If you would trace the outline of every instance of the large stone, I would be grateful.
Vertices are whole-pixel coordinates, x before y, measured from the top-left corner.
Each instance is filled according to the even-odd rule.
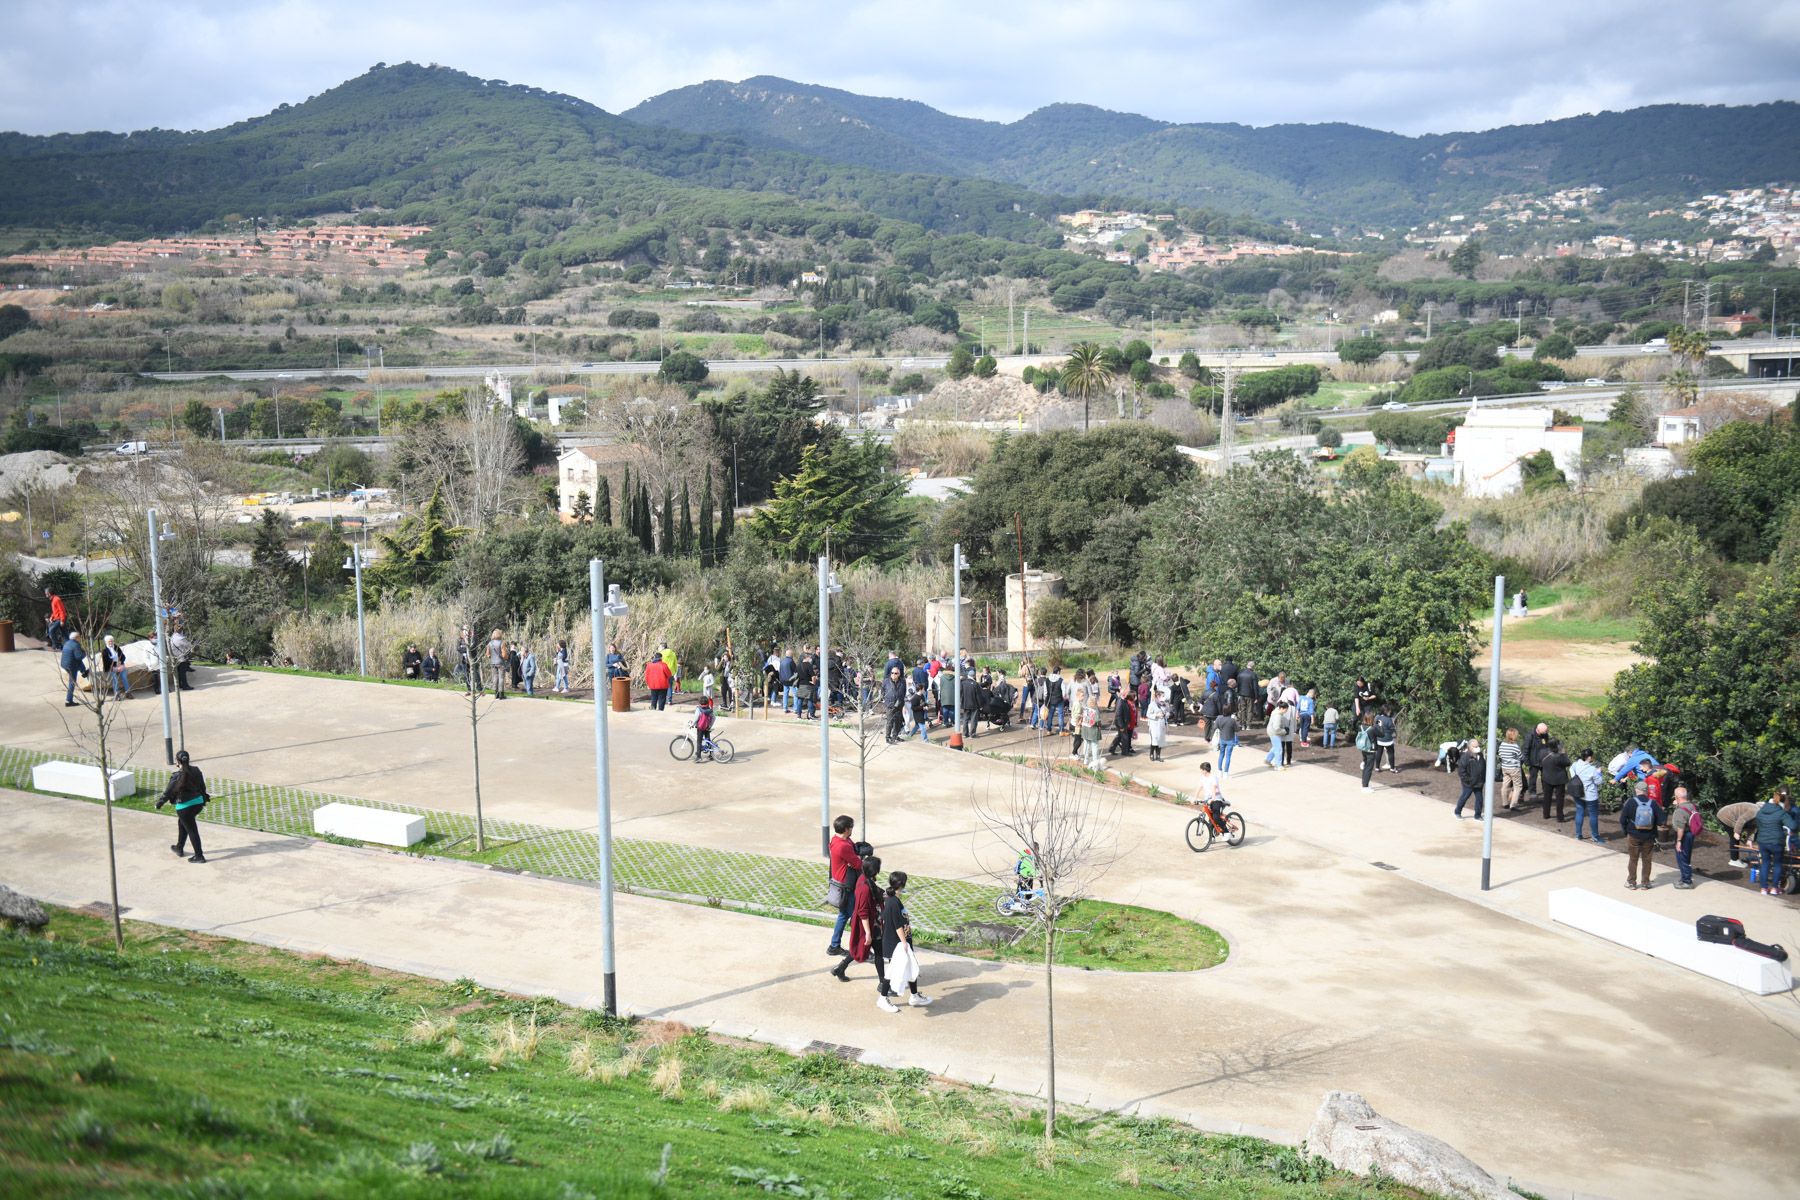
[[[38,929],[47,925],[48,917],[41,905],[31,898],[0,884],[0,920],[10,927],[20,927]]]
[[[1517,1200],[1517,1195],[1447,1143],[1379,1116],[1358,1093],[1328,1091],[1306,1137],[1306,1149],[1339,1169],[1366,1176],[1377,1169],[1386,1177],[1429,1194],[1468,1200]]]

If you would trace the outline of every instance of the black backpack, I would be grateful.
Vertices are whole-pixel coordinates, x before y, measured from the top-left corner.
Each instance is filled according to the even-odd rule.
[[[1765,944],[1746,938],[1742,921],[1735,918],[1707,914],[1696,921],[1696,933],[1700,941],[1729,945],[1747,952],[1779,962],[1786,962],[1788,954],[1780,944]]]

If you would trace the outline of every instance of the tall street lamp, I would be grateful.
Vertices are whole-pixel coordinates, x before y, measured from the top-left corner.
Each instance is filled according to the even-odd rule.
[[[843,591],[830,567],[828,555],[820,555],[817,561],[818,580],[819,644],[817,667],[820,681],[818,686],[820,753],[821,807],[821,835],[822,853],[828,857],[830,852],[829,747],[830,674],[829,661],[830,648],[829,635],[830,597]]]
[[[592,558],[589,566],[591,633],[593,648],[595,759],[597,787],[597,820],[602,929],[603,1002],[607,1015],[617,1016],[614,910],[607,716],[609,682],[604,671],[605,619],[625,617],[629,607],[621,600],[619,585],[604,586],[604,561]]]
[[[367,676],[362,569],[366,558],[366,552],[353,542],[350,547],[350,552],[343,564],[343,568],[354,572],[356,594],[359,666],[359,676]]]
[[[960,729],[963,722],[961,682],[963,655],[961,638],[962,612],[961,574],[970,566],[957,543],[953,548],[953,590],[954,660],[952,674],[952,687],[954,722],[949,742],[952,746],[960,748],[962,744]],[[1021,575],[1021,590],[1024,586],[1024,579]]]
[[[159,541],[174,537],[173,531],[159,531],[156,510],[150,508],[147,512],[148,538],[159,688],[166,762],[171,766],[175,762],[169,698],[170,684],[168,656],[167,615],[161,598],[158,547]]]

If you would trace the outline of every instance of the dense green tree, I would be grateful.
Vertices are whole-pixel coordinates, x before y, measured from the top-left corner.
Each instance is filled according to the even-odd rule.
[[[1556,333],[1547,336],[1539,341],[1533,350],[1533,358],[1537,360],[1553,359],[1565,361],[1576,357],[1577,347],[1567,335]]]
[[[983,355],[973,361],[970,370],[974,377],[983,379],[992,378],[997,372],[997,362],[995,358],[989,355]]]
[[[1456,248],[1447,261],[1453,274],[1472,281],[1483,256],[1483,251],[1478,239],[1469,238]]]
[[[1529,496],[1552,490],[1567,489],[1568,481],[1548,450],[1540,450],[1519,460],[1521,484],[1523,491]]]
[[[384,554],[364,570],[366,586],[379,595],[403,596],[437,581],[454,555],[458,543],[467,536],[468,530],[452,526],[441,483],[421,510],[404,518],[392,532],[377,535]]]
[[[714,540],[714,548],[715,558],[722,561],[729,554],[735,534],[735,507],[728,495],[721,501],[719,524]]]
[[[1385,342],[1377,337],[1364,335],[1344,339],[1338,346],[1338,354],[1340,361],[1352,364],[1366,364],[1376,362],[1387,350]]]
[[[1713,430],[1689,451],[1690,475],[1649,484],[1635,508],[1613,520],[1614,536],[1630,519],[1640,516],[1666,516],[1686,522],[1720,554],[1735,562],[1761,562],[1769,556],[1789,513],[1796,508],[1793,480],[1800,477],[1800,437],[1789,413],[1774,422],[1733,421]]]
[[[1154,633],[1155,645],[1197,662],[1224,655],[1282,666],[1301,687],[1318,686],[1323,699],[1343,702],[1354,677],[1370,677],[1398,704],[1409,734],[1422,743],[1469,733],[1477,727],[1480,692],[1469,659],[1476,646],[1470,615],[1479,610],[1490,582],[1487,564],[1456,527],[1440,529],[1441,509],[1412,490],[1391,466],[1376,460],[1365,468],[1348,459],[1335,487],[1322,493],[1311,467],[1290,454],[1262,454],[1248,467],[1225,474],[1196,474],[1174,488],[1150,510],[1151,533],[1138,552],[1139,571],[1124,599],[1133,628]],[[1195,537],[1255,528],[1257,536],[1232,539],[1230,553],[1195,552]]]
[[[182,426],[196,437],[205,438],[214,435],[214,419],[213,412],[200,398],[190,398],[183,407],[180,418]]]
[[[329,522],[318,536],[308,556],[305,570],[307,591],[313,602],[340,594],[347,584],[349,577],[343,565],[349,556],[349,545],[338,526]]]
[[[613,524],[613,511],[610,482],[606,475],[601,474],[598,481],[595,501],[593,505],[593,517],[597,523],[609,526]]]
[[[677,547],[677,530],[675,524],[672,491],[666,484],[663,491],[660,513],[660,519],[657,524],[656,550],[662,557],[670,557],[675,554]]]
[[[739,398],[707,400],[722,458],[733,469],[735,487],[747,504],[769,497],[778,479],[793,473],[806,446],[837,436],[835,427],[820,424],[815,418],[825,405],[818,384],[810,376],[777,370],[765,389]]]
[[[530,617],[541,619],[561,600],[578,610],[586,608],[590,559],[599,558],[605,561],[607,579],[628,591],[667,584],[671,578],[669,565],[647,554],[626,531],[608,526],[539,522],[502,531],[493,531],[463,539],[438,581],[436,591],[443,596],[466,596],[469,611],[484,624]]]
[[[946,373],[951,380],[960,380],[969,376],[973,370],[975,358],[967,346],[957,345],[949,356],[946,367]]]
[[[828,540],[835,561],[853,563],[867,558],[883,563],[906,552],[908,517],[901,504],[907,486],[896,470],[891,449],[871,438],[840,438],[827,445],[808,447],[795,475],[778,483],[775,498],[750,518],[746,533],[772,554],[795,561],[807,561],[824,552]]]
[[[659,366],[658,375],[666,381],[681,384],[699,384],[707,378],[709,369],[705,361],[688,351],[678,350],[667,355]]]
[[[1203,369],[1198,358],[1192,350],[1183,352],[1179,359],[1177,368],[1180,374],[1192,380],[1199,380]]]
[[[594,510],[587,491],[583,489],[576,492],[575,498],[571,505],[571,516],[576,523],[587,523],[593,519]]]
[[[296,578],[296,565],[287,553],[286,542],[287,529],[284,519],[272,509],[265,508],[262,512],[252,540],[251,557],[252,569],[264,574],[285,590]]]
[[[703,492],[700,504],[698,522],[698,548],[702,566],[713,566],[715,561],[714,552],[715,537],[714,522],[714,498],[711,472],[708,471],[704,479]]]
[[[1466,331],[1439,334],[1424,345],[1413,363],[1414,375],[1444,367],[1457,366],[1478,371],[1497,369],[1500,365],[1497,349],[1499,342],[1483,333]]]
[[[679,521],[676,542],[676,551],[684,557],[695,552],[695,535],[688,483],[684,478],[681,488],[679,504]]]
[[[14,304],[0,305],[0,341],[9,337],[30,327],[32,323],[28,311],[20,305]]]

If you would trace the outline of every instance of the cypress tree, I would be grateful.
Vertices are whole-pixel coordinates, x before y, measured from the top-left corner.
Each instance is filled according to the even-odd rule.
[[[629,533],[635,535],[636,531],[635,493],[633,489],[631,469],[628,463],[624,468],[620,496],[620,517],[623,528]]]
[[[720,521],[714,543],[715,558],[722,560],[727,555],[734,528],[734,507],[728,498],[720,505]]]
[[[594,519],[597,524],[612,525],[612,506],[609,480],[603,473],[599,479],[594,508]]]
[[[638,525],[638,538],[642,549],[647,553],[654,553],[655,549],[649,498],[647,485],[640,481],[637,503]]]
[[[680,497],[680,501],[677,551],[684,556],[693,553],[695,548],[695,534],[690,503],[689,485],[684,479]]]
[[[710,469],[705,478],[699,512],[698,535],[698,543],[700,558],[703,565],[710,566],[714,561],[714,501]]]
[[[658,552],[666,557],[674,554],[676,532],[674,518],[673,499],[671,489],[665,484],[661,508],[661,522],[657,544]]]

